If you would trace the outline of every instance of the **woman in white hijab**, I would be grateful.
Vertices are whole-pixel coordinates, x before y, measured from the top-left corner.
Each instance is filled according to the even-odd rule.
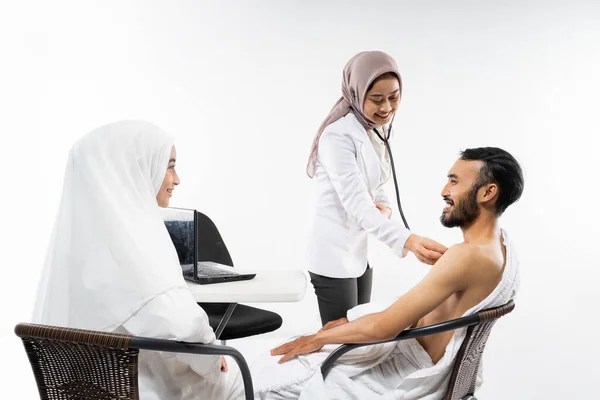
[[[70,152],[60,207],[38,293],[33,322],[44,324],[103,331],[124,332],[142,336],[192,342],[212,343],[216,341],[205,312],[197,305],[184,281],[176,252],[159,212],[159,207],[167,207],[174,188],[180,183],[175,168],[174,139],[155,125],[140,121],[123,121],[101,127],[91,132],[78,141]],[[141,352],[139,358],[139,376],[140,396],[142,400],[174,399],[226,399],[240,396],[242,389],[239,373],[227,372],[227,365],[223,357]]]

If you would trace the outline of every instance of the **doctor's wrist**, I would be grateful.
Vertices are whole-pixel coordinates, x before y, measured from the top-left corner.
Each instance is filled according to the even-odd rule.
[[[411,234],[406,241],[404,247],[409,251],[414,253],[418,245],[418,244],[422,238],[418,235],[415,234]]]

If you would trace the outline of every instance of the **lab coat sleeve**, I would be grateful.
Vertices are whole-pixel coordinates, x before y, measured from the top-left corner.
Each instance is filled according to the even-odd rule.
[[[147,337],[166,339],[178,341],[214,344],[216,340],[214,333],[208,322],[208,317],[204,310],[195,302],[188,288],[175,288],[157,296],[147,303],[133,316],[123,324],[124,328],[133,335]],[[164,358],[176,357],[182,362],[186,364],[199,375],[210,382],[216,382],[219,378],[221,363],[221,356],[211,355],[176,354],[162,353]]]
[[[375,193],[375,203],[378,204],[382,204],[386,206],[391,209],[392,208],[388,197],[384,189],[383,190],[383,185],[380,185],[377,189]]]
[[[320,140],[318,151],[318,160],[327,172],[333,186],[347,214],[356,224],[392,249],[399,257],[404,257],[408,251],[403,247],[411,233],[398,221],[389,219],[378,211],[369,193],[356,161],[357,152],[353,140],[346,135],[338,133],[325,131]]]

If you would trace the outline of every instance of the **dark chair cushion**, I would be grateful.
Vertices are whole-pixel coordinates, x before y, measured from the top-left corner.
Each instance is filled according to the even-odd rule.
[[[282,320],[281,316],[273,312],[241,304],[238,304],[235,309],[229,321],[225,327],[221,335],[220,340],[228,340],[241,338],[271,332],[282,326]],[[205,311],[209,318],[209,324],[215,331],[228,306],[228,303],[198,303]]]

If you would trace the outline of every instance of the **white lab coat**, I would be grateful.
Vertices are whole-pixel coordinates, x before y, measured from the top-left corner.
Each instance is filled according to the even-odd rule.
[[[317,274],[334,278],[348,278],[359,277],[364,273],[367,263],[367,234],[369,233],[392,249],[399,257],[403,257],[408,253],[404,246],[411,233],[400,221],[389,219],[380,213],[374,203],[390,204],[380,183],[380,166],[378,157],[365,129],[351,112],[344,117],[328,126],[320,138],[313,185],[313,205],[309,224],[307,258],[308,270]]]

